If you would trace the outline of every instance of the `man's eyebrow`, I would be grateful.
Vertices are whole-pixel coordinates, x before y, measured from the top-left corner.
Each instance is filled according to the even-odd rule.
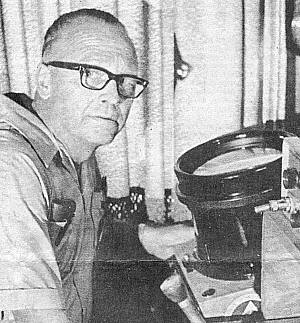
[[[112,73],[106,69],[102,67],[90,64],[74,62],[62,61],[50,60],[52,61],[44,62],[43,63],[43,64],[53,66],[55,67],[68,68],[74,67],[75,68],[79,67],[90,68],[101,70],[103,70],[109,73]]]
[[[101,70],[103,70],[109,73],[113,73],[108,70],[100,66],[90,64],[82,63],[75,63],[76,65],[87,68],[91,68]]]
[[[104,71],[109,74],[120,76],[127,76],[134,77],[138,79],[142,79],[135,74],[125,73],[119,73],[117,74],[110,71],[100,66],[90,64],[82,63],[69,63],[71,64],[75,64],[84,68],[91,68],[99,70]],[[69,64],[68,62],[65,63]]]
[[[124,73],[116,74],[102,67],[91,64],[82,63],[74,62],[57,61],[53,60],[54,61],[44,62],[42,63],[46,65],[46,66],[50,65],[59,68],[64,68],[68,69],[79,70],[81,66],[83,68],[88,68],[95,69],[101,71],[103,71],[109,75],[113,77],[124,76],[126,76],[134,78],[144,82],[145,80],[135,74]]]

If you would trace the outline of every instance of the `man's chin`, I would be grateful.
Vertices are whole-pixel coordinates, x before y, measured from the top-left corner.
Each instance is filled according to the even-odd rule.
[[[120,127],[118,122],[114,121],[106,121],[108,120],[103,121],[103,119],[98,119],[97,122],[90,123],[86,125],[85,126],[86,131],[83,135],[90,144],[93,144],[97,146],[101,146],[106,145],[111,143],[120,131]]]
[[[107,145],[113,142],[115,137],[114,135],[113,137],[108,139],[106,141],[102,141],[104,142],[100,145],[103,146]]]
[[[116,131],[109,133],[104,136],[102,133],[101,138],[95,138],[95,143],[99,144],[98,145],[98,146],[102,146],[107,145],[113,142],[115,138],[119,132],[119,131],[116,130]]]

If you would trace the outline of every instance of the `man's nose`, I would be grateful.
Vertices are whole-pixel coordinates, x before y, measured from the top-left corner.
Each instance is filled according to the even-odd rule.
[[[103,102],[107,102],[111,104],[116,104],[120,101],[120,97],[118,93],[117,87],[117,83],[113,80],[110,80],[106,86],[100,91],[101,93],[101,101]]]

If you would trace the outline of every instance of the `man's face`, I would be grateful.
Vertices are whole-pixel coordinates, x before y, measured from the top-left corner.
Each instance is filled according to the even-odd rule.
[[[98,146],[110,143],[116,135],[123,127],[127,119],[132,102],[132,99],[125,98],[120,96],[117,91],[116,81],[112,80],[101,90],[91,90],[86,88],[81,85],[79,71],[57,68],[49,66],[51,73],[51,90],[50,99],[53,106],[53,117],[60,124],[60,128],[71,137],[73,141],[77,139],[79,147],[86,144]],[[115,27],[108,26],[100,22],[89,22],[80,24],[72,27],[72,32],[63,37],[63,41],[60,40],[58,44],[54,46],[54,54],[46,58],[48,62],[52,60],[85,64],[89,64],[101,67],[115,74],[137,74],[137,64],[132,54],[132,49],[120,31]]]

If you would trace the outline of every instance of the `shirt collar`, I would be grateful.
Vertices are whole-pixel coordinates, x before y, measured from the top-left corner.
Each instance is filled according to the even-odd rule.
[[[57,153],[61,151],[61,145],[58,141],[38,116],[29,111],[25,108],[16,103],[12,100],[0,94],[0,122],[8,125],[14,128],[28,140],[31,144],[43,162],[46,167],[48,167]]]

